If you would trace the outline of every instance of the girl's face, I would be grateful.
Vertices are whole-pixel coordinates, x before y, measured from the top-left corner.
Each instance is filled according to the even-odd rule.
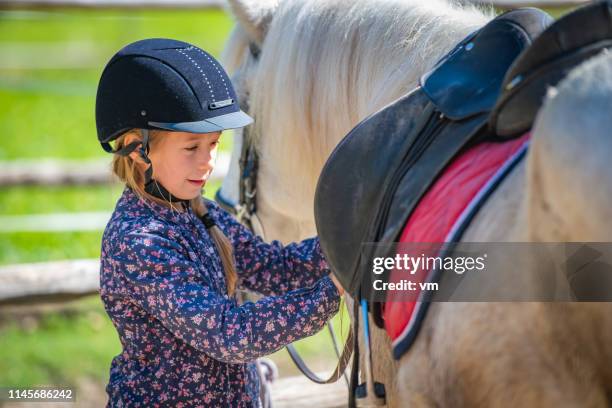
[[[153,178],[162,184],[172,195],[181,199],[193,199],[201,194],[201,190],[213,170],[217,153],[217,148],[221,132],[209,133],[196,133],[165,131],[157,131],[159,135],[151,146],[148,154],[153,166]]]

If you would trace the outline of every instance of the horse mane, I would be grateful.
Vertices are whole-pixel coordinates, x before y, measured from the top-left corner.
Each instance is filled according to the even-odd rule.
[[[430,68],[459,41],[493,17],[493,9],[483,10],[471,5],[460,5],[441,0],[353,0],[293,0],[281,2],[276,10],[262,45],[258,63],[249,84],[251,113],[256,118],[253,134],[261,156],[261,171],[266,172],[267,166],[274,169],[274,174],[267,174],[267,179],[274,184],[271,200],[303,220],[312,219],[313,201],[304,202],[305,197],[313,198],[317,179],[325,161],[340,139],[360,121],[417,86],[419,77]],[[225,54],[225,62],[230,70],[240,69],[248,52],[248,37],[238,24],[230,39]]]

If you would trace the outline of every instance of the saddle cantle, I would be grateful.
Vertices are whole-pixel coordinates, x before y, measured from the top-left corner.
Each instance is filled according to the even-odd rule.
[[[562,17],[544,31],[525,52],[521,54],[509,69],[504,80],[502,93],[493,110],[489,124],[492,131],[500,137],[512,137],[523,133],[531,128],[548,88],[556,85],[573,68],[604,49],[612,49],[612,3],[608,1],[591,3]]]
[[[322,248],[332,269],[348,293],[357,298],[369,296],[360,292],[361,282],[368,270],[369,260],[376,256],[389,256],[378,252],[381,247],[362,247],[362,242],[392,243],[396,240],[409,215],[430,184],[457,153],[477,136],[486,123],[489,113],[497,99],[504,75],[512,62],[553,19],[538,9],[518,9],[499,16],[466,38],[435,65],[431,72],[423,76],[420,87],[361,122],[336,147],[323,169],[318,182],[315,199],[315,218]]]

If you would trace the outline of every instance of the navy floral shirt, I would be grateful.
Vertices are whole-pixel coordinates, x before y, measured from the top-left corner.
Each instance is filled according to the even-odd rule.
[[[316,238],[283,246],[279,242],[265,243],[213,202],[206,200],[209,213],[233,244],[240,286],[267,295],[257,302],[238,303],[226,294],[225,275],[216,248],[203,224],[191,210],[180,212],[138,197],[130,188],[126,187],[104,232],[101,251],[100,293],[106,310],[117,330],[124,350],[112,360],[107,390],[110,407],[253,407],[259,404],[259,383],[254,362],[257,357],[267,355],[294,341],[317,333],[339,309],[339,293],[328,275],[329,271]]]

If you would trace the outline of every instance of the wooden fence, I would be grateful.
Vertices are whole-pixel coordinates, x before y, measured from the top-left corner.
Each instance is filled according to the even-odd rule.
[[[97,293],[99,286],[99,259],[84,259],[82,260],[75,260],[11,265],[0,267],[0,306],[23,304],[32,305],[36,303],[46,303],[61,302],[88,295]]]

